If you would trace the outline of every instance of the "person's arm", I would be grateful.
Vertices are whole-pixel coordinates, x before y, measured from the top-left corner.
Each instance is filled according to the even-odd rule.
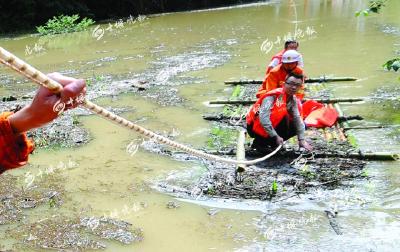
[[[288,112],[292,115],[294,124],[299,142],[305,140],[304,134],[305,130],[305,128],[304,123],[300,115],[298,108],[297,100],[296,98],[292,98],[289,103]]]
[[[273,106],[274,102],[274,98],[273,96],[269,96],[265,98],[264,99],[259,110],[259,116],[260,122],[266,132],[268,133],[269,137],[275,137],[278,135],[274,128],[273,127],[270,117],[271,115],[271,110]]]
[[[300,53],[300,57],[298,62],[298,66],[302,68],[303,70],[304,68],[304,62],[303,57]]]
[[[84,80],[79,80],[61,75],[62,74],[54,73],[48,76],[60,83],[64,88],[60,94],[54,94],[42,86],[38,91],[31,103],[16,113],[8,112],[0,114],[0,174],[6,170],[19,167],[26,164],[29,155],[34,149],[32,141],[27,139],[25,132],[31,129],[43,126],[55,119],[59,114],[52,109],[58,101],[66,104],[65,110],[73,108],[78,105],[77,97],[85,94],[85,84]]]
[[[267,68],[267,69],[266,73],[268,74],[271,70],[279,64],[279,60],[278,59],[274,57],[271,61]]]
[[[85,81],[81,79],[80,80],[73,78],[64,76],[58,73],[54,73],[47,75],[52,79],[60,83],[64,88],[61,94],[56,94],[52,93],[44,87],[40,87],[31,104],[25,107],[8,118],[15,134],[25,132],[31,129],[41,127],[58,117],[58,112],[54,111],[54,106],[57,102],[61,102],[66,105],[65,110],[73,108],[78,105],[76,99],[81,93],[85,94]]]
[[[305,131],[305,126],[300,114],[298,107],[298,101],[294,96],[291,101],[287,104],[289,104],[288,108],[288,112],[292,115],[293,119],[294,126],[295,126],[299,144],[299,147],[303,147],[308,150],[310,151],[312,150],[312,146],[305,141],[305,135],[304,137]]]
[[[15,134],[9,120],[9,117],[14,114],[11,112],[5,112],[0,114],[0,174],[8,169],[12,169],[26,164],[29,154],[34,150],[33,142],[27,139],[26,134]]]

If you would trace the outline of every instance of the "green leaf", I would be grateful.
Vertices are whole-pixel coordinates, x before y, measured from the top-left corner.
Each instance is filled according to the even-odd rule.
[[[271,189],[272,193],[276,194],[278,190],[278,185],[276,181],[274,180],[272,184]]]

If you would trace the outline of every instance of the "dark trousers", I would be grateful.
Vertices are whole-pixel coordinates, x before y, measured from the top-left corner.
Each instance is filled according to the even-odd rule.
[[[274,128],[278,135],[284,139],[285,140],[286,140],[296,135],[297,133],[293,120],[290,120],[289,116],[287,114],[287,116],[283,118],[279,124]],[[251,125],[247,125],[247,131],[250,136],[254,138],[253,142],[252,147],[257,149],[261,149],[269,147],[277,147],[275,140],[275,138],[267,137],[267,138],[257,135],[254,131],[253,133]]]

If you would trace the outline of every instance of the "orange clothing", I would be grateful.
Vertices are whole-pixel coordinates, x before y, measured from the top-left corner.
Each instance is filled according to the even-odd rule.
[[[264,99],[270,96],[274,96],[274,104],[271,110],[271,114],[270,118],[272,125],[274,128],[281,122],[284,117],[288,115],[286,100],[287,102],[287,96],[281,87],[268,92],[262,95],[252,107],[246,116],[246,122],[249,128],[251,126],[251,130],[259,136],[266,138],[269,136],[260,121],[259,116],[259,110]]]
[[[286,71],[282,66],[282,64],[280,64],[274,68],[267,74],[266,75],[264,80],[256,95],[257,98],[266,93],[277,88],[281,88],[282,87],[289,72]],[[297,66],[296,68],[291,71],[293,72],[300,75],[304,75],[304,74],[303,70],[299,67]],[[302,98],[304,95],[304,90],[304,86],[300,91],[303,95],[300,95],[297,97]]]
[[[27,163],[29,154],[33,152],[34,146],[32,141],[28,139],[25,133],[23,134],[15,135],[9,122],[8,117],[14,113],[10,112],[5,112],[0,114],[0,174],[7,170],[19,167]]]
[[[282,57],[283,55],[286,51],[286,49],[284,49],[280,51],[275,55],[271,58],[271,62],[272,61],[275,59],[277,59],[280,65],[282,61]],[[266,74],[268,74],[274,67],[272,66],[267,66]]]

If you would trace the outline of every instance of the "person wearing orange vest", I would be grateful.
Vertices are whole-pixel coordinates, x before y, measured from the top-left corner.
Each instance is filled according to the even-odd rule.
[[[0,174],[9,169],[17,168],[26,164],[30,153],[34,150],[33,142],[26,137],[26,132],[34,128],[41,127],[58,117],[58,113],[53,108],[55,104],[60,102],[65,104],[65,110],[75,108],[78,104],[77,97],[82,97],[86,92],[85,81],[81,79],[76,79],[64,76],[58,73],[53,73],[48,75],[49,77],[63,85],[64,89],[60,94],[54,94],[44,87],[40,87],[31,104],[16,112],[4,112],[0,114]]]
[[[264,149],[268,146],[274,147],[283,144],[284,141],[296,135],[298,138],[299,146],[311,151],[313,147],[305,141],[304,135],[305,127],[301,115],[301,106],[295,94],[301,88],[303,81],[303,76],[290,73],[286,79],[283,88],[277,88],[262,95],[252,107],[246,116],[247,131],[250,136],[254,138],[252,147],[262,151]]]
[[[271,58],[271,62],[270,63],[267,67],[266,74],[268,74],[273,68],[282,63],[282,57],[284,53],[288,50],[298,50],[299,44],[296,40],[290,40],[287,40],[284,45],[284,49],[279,52]],[[299,67],[304,68],[304,64],[303,59],[301,53],[298,65]]]
[[[301,55],[295,50],[288,50],[283,54],[282,59],[282,63],[277,66],[270,71],[266,76],[263,82],[256,95],[257,98],[261,97],[264,94],[274,89],[282,87],[288,74],[293,73],[297,75],[304,75],[303,71],[298,65],[299,60]],[[304,86],[298,92],[298,97],[302,99],[304,95]]]

